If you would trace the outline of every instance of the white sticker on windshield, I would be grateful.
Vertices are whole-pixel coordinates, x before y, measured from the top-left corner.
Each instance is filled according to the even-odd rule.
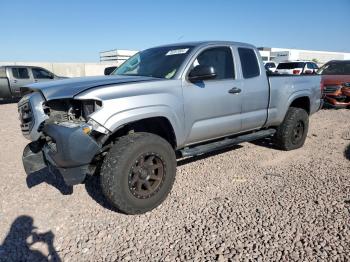
[[[186,49],[181,49],[171,50],[166,53],[166,56],[175,55],[183,54],[188,53],[186,52],[190,49],[188,48],[184,48]]]

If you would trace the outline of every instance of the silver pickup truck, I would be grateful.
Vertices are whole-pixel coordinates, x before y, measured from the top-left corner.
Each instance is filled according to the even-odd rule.
[[[18,104],[22,131],[25,137],[32,141],[23,151],[23,164],[28,175],[49,166],[51,170],[59,170],[68,186],[83,182],[87,174],[99,174],[102,191],[111,204],[121,211],[130,214],[144,213],[158,206],[168,195],[175,180],[177,158],[199,155],[239,143],[269,137],[283,150],[292,150],[302,147],[308,132],[309,116],[319,110],[321,103],[320,76],[286,76],[280,75],[268,76],[257,49],[252,45],[234,42],[216,42],[212,41],[176,44],[147,49],[133,56],[109,76],[80,78],[29,85],[20,89],[25,95]]]
[[[8,99],[17,98],[21,96],[20,88],[27,84],[48,81],[53,80],[64,79],[67,77],[61,77],[57,76],[45,69],[40,67],[32,66],[21,66],[16,65],[12,66],[0,66],[0,99]]]

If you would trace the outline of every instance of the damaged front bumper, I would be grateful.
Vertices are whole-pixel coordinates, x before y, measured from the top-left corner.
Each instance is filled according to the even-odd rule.
[[[324,92],[325,107],[334,108],[338,108],[338,109],[350,107],[350,87],[342,87],[337,89],[333,92],[328,91],[330,90],[325,89]]]
[[[39,140],[31,143],[26,146],[23,153],[22,159],[25,171],[28,175],[48,167],[51,172],[55,169],[61,174],[64,180],[67,185],[73,185],[78,184],[84,181],[86,175],[90,173],[90,164],[94,157],[100,152],[101,148],[100,144],[92,137],[84,132],[80,126],[74,127],[68,127],[55,124],[47,124],[44,128],[43,133],[50,138],[48,142],[44,140]]]

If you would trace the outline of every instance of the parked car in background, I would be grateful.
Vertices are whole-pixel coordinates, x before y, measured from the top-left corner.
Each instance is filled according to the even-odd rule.
[[[333,60],[328,62],[323,66],[319,69],[318,74],[322,75],[322,87],[324,97],[325,107],[342,108],[350,107],[350,60]]]
[[[274,72],[276,71],[277,65],[275,62],[271,61],[264,61],[264,63],[265,69],[269,71]]]
[[[318,69],[319,69],[316,63],[308,61],[286,61],[288,62],[283,62],[279,63],[277,67],[275,72],[281,74],[291,74],[295,75],[308,74],[316,74]]]
[[[109,67],[106,67],[104,70],[104,75],[110,75],[116,68],[117,70],[117,66],[113,66]]]
[[[51,72],[45,69],[40,67],[30,66],[20,66],[14,65],[16,66],[0,66],[0,99],[9,99],[21,97],[20,87],[33,83],[48,81],[62,79],[67,77],[60,77],[55,75]]]

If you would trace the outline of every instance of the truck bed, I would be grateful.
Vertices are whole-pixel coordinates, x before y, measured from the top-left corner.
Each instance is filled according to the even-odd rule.
[[[284,108],[287,110],[288,107],[285,104],[290,105],[292,101],[302,93],[310,97],[310,101],[315,101],[310,103],[310,113],[314,113],[319,109],[321,102],[321,75],[282,75],[274,74],[272,75],[268,75],[268,80],[270,87],[270,98],[268,110],[268,119],[266,125],[269,126],[277,125],[283,121],[286,111],[276,110],[279,108]]]

